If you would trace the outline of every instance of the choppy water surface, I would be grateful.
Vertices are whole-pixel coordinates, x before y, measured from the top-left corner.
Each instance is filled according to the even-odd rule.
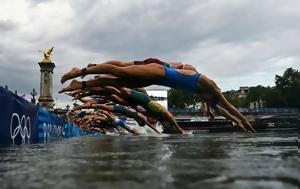
[[[90,136],[66,139],[45,144],[36,144],[4,147],[0,147],[0,189],[9,188],[86,188],[147,188],[228,188],[232,189],[237,188],[248,189],[260,188],[277,189],[298,188],[299,164],[297,133],[262,133],[251,135],[239,133],[222,134],[205,133],[194,135],[173,135],[156,137],[152,136],[106,136],[94,137]]]

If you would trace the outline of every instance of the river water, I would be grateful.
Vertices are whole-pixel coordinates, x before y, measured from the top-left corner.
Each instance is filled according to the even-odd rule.
[[[298,149],[299,142],[297,133],[268,132],[249,135],[241,133],[203,133],[192,135],[137,136],[87,136],[54,141],[44,144],[31,144],[0,147],[0,189],[13,188],[41,188],[45,189],[50,188],[76,189],[83,188],[141,188],[145,189],[166,188],[202,188],[255,189],[265,188],[272,189],[281,189],[298,188],[299,170],[300,163]]]

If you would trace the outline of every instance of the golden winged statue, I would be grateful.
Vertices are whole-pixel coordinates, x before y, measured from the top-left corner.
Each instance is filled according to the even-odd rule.
[[[52,52],[54,47],[50,48],[44,51],[38,50],[43,53],[44,57],[44,60],[43,58],[42,62],[46,62],[49,63],[47,62],[51,63],[52,62],[51,58]]]

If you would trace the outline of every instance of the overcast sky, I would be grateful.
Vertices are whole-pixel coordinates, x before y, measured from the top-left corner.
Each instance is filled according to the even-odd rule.
[[[22,93],[29,93],[32,88],[39,90],[39,82],[40,76],[38,63],[42,58],[42,54],[37,51],[54,46],[53,61],[56,65],[54,76],[54,98],[62,102],[66,101],[66,95],[58,95],[57,91],[62,87],[59,81],[62,74],[74,66],[83,67],[90,62],[96,63],[112,59],[129,60],[139,60],[154,57],[164,60],[178,60],[192,64],[202,73],[215,80],[223,91],[237,89],[241,86],[254,86],[258,85],[273,86],[275,74],[282,74],[287,67],[300,68],[300,0],[171,0],[30,0],[0,0],[0,86],[8,85],[11,90],[17,89]]]

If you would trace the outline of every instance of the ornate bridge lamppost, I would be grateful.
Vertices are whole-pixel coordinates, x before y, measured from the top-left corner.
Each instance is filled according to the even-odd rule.
[[[41,76],[40,79],[40,96],[38,100],[38,105],[47,109],[48,110],[52,111],[54,106],[54,101],[52,96],[52,92],[53,82],[52,83],[53,77],[53,71],[55,67],[55,65],[51,60],[51,56],[53,49],[53,47],[45,51],[41,51],[43,52],[44,58],[42,61],[38,63],[40,67]]]

